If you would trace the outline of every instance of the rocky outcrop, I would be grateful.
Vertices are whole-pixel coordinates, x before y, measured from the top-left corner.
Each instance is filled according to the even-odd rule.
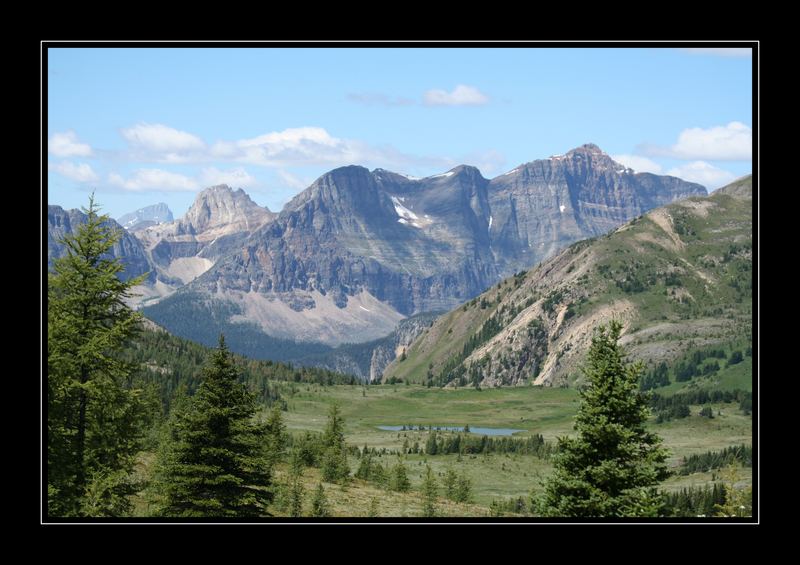
[[[155,282],[155,273],[140,242],[134,237],[123,229],[112,218],[105,224],[120,231],[120,239],[113,245],[110,256],[121,259],[125,266],[125,270],[121,274],[121,279],[127,280],[149,272],[146,283],[151,284]],[[80,225],[86,223],[87,215],[76,209],[66,210],[56,205],[48,205],[48,268],[52,267],[53,260],[67,254],[66,246],[60,241],[65,235],[75,233]]]
[[[124,215],[117,219],[117,222],[124,228],[130,231],[133,231],[164,223],[173,221],[173,216],[171,211],[165,203],[154,204]]]
[[[136,231],[136,235],[143,244],[153,263],[157,267],[159,280],[176,287],[186,284],[210,268],[217,260],[237,247],[255,230],[275,217],[269,210],[254,203],[242,189],[234,190],[226,185],[218,185],[206,189],[199,193],[186,215],[179,220],[152,226]]]
[[[381,382],[384,370],[396,359],[402,356],[418,336],[432,325],[438,314],[430,313],[408,318],[400,322],[395,330],[381,343],[374,347],[370,361],[368,380],[372,382]]]
[[[488,189],[493,220],[490,235],[500,270],[506,275],[537,263],[575,241],[603,234],[651,209],[686,197],[707,195],[703,186],[672,177],[636,172],[614,161],[594,144],[586,144],[565,154],[524,164],[492,180]]]

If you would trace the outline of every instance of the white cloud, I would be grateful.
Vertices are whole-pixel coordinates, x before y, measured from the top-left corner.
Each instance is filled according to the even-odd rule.
[[[695,161],[671,169],[666,172],[667,175],[679,177],[685,180],[698,183],[703,185],[710,191],[729,183],[737,178],[733,173],[718,168],[704,161]]]
[[[53,170],[59,174],[70,179],[80,182],[92,182],[98,180],[98,176],[88,164],[84,163],[80,163],[76,164],[68,161],[64,161],[57,164],[49,165],[49,169]]]
[[[87,144],[79,142],[76,133],[70,130],[62,133],[54,133],[48,141],[48,151],[52,154],[58,157],[82,156],[84,157],[93,155],[91,147]]]
[[[122,135],[136,150],[158,155],[160,160],[172,162],[183,162],[190,158],[187,154],[205,151],[205,143],[198,137],[192,134],[172,128],[162,124],[153,124],[142,123],[121,130]]]
[[[251,175],[243,168],[237,168],[226,170],[220,170],[214,167],[209,167],[202,170],[200,176],[200,183],[204,186],[208,186],[226,184],[234,188],[250,188],[258,184],[257,179]]]
[[[170,172],[158,169],[138,169],[129,179],[125,179],[120,175],[115,173],[109,174],[109,182],[113,185],[126,190],[138,192],[143,191],[195,191],[199,189],[199,185],[195,180],[180,174]]]
[[[693,54],[710,55],[728,57],[752,57],[752,48],[734,48],[712,47],[710,48],[683,48],[682,51]]]
[[[448,92],[438,89],[428,90],[424,95],[423,99],[426,106],[449,106],[472,105],[483,105],[489,103],[489,98],[475,87],[458,84],[452,92]]]
[[[661,165],[645,157],[627,154],[612,155],[613,160],[632,169],[636,172],[646,172],[656,174],[661,174],[663,169]]]
[[[679,135],[677,143],[667,148],[655,146],[643,146],[639,149],[647,155],[669,157],[688,160],[716,160],[747,161],[752,159],[752,129],[741,122],[734,121],[724,126],[718,126],[706,129],[700,128],[691,128],[683,130]]]
[[[278,175],[288,187],[296,189],[304,189],[310,186],[311,182],[302,179],[280,168],[277,172]]]
[[[492,149],[484,152],[480,152],[470,153],[462,157],[459,162],[477,167],[485,177],[490,178],[499,172],[505,169],[506,159],[502,153]]]

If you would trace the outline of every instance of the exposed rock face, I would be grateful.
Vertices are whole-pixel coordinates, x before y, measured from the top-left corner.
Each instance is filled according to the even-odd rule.
[[[176,287],[186,284],[210,268],[217,259],[242,243],[254,230],[275,217],[268,209],[258,206],[240,189],[235,191],[226,185],[218,185],[206,189],[198,194],[191,208],[180,220],[148,227],[137,231],[136,235],[144,245],[158,271],[159,280]]]
[[[116,220],[122,227],[128,230],[133,231],[160,224],[173,221],[173,216],[171,211],[165,203],[160,203],[139,209],[134,212],[122,216]]]
[[[400,318],[428,311],[448,309],[473,297],[502,277],[535,264],[574,241],[602,234],[654,207],[687,196],[706,193],[703,187],[675,178],[636,173],[613,161],[595,145],[585,145],[558,157],[527,163],[489,182],[476,168],[462,165],[447,172],[423,179],[413,179],[380,169],[371,172],[359,166],[342,167],[324,175],[286,205],[280,215],[270,223],[242,192],[232,193],[226,186],[207,189],[182,221],[176,223],[173,234],[150,246],[155,263],[161,265],[179,258],[198,257],[216,261],[213,267],[191,264],[191,274],[204,273],[191,283],[191,290],[244,306],[246,319],[258,322],[266,333],[288,339],[315,340],[330,345],[365,340],[387,334]],[[384,361],[375,357],[376,367]]]
[[[395,330],[387,337],[383,343],[376,345],[372,352],[368,376],[369,382],[380,382],[384,371],[389,364],[404,353],[421,333],[433,324],[437,314],[422,314],[401,321]]]
[[[372,173],[363,167],[345,167],[326,174],[288,204],[277,219],[254,234],[243,249],[222,261],[195,283],[210,291],[221,288],[245,292],[293,294],[292,308],[302,310],[311,307],[310,301],[299,298],[313,291],[331,295],[336,306],[344,309],[349,298],[364,290],[404,315],[451,306],[470,297],[498,277],[489,247],[487,182],[475,168],[460,166],[444,175],[416,181],[381,170]]]
[[[118,242],[114,244],[110,255],[116,258],[121,258],[126,268],[121,274],[121,279],[126,280],[151,272],[145,283],[155,283],[155,273],[140,242],[130,234],[121,228],[118,223],[111,219],[106,224],[121,231],[121,237]],[[64,235],[76,232],[79,225],[87,222],[87,215],[76,209],[66,211],[58,205],[48,205],[48,268],[50,268],[54,259],[66,255],[66,246],[59,241]]]
[[[552,255],[558,250],[578,240],[603,234],[650,209],[691,196],[703,196],[707,194],[703,186],[673,177],[659,176],[648,173],[636,173],[613,160],[595,145],[587,144],[560,156],[530,162],[492,180],[489,187],[490,202],[493,219],[490,233],[499,268],[505,275],[530,266]]]
[[[579,383],[593,331],[613,319],[623,323],[622,344],[632,360],[641,360],[653,367],[661,361],[670,363],[694,348],[727,344],[752,340],[752,223],[751,180],[748,176],[706,197],[693,197],[654,209],[602,237],[576,243],[531,269],[500,282],[475,299],[441,317],[408,348],[406,362],[394,362],[384,370],[384,379],[394,377],[425,383],[430,369],[434,385],[479,384],[483,387],[525,384],[556,386]]]

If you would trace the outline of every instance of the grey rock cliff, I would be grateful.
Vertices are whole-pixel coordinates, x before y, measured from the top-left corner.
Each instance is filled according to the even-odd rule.
[[[120,230],[121,238],[114,245],[110,254],[113,257],[122,259],[126,269],[121,273],[121,279],[126,280],[151,272],[145,282],[151,284],[155,282],[155,273],[140,242],[111,218],[107,225]],[[66,210],[56,205],[48,205],[48,268],[52,267],[53,260],[67,254],[67,248],[60,240],[67,234],[72,234],[76,232],[79,225],[86,223],[88,217],[78,209]]]

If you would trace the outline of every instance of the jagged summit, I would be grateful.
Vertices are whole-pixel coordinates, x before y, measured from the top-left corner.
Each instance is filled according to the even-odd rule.
[[[209,187],[200,192],[186,214],[179,222],[179,233],[190,233],[194,234],[216,229],[224,229],[229,232],[254,229],[274,216],[267,208],[259,206],[241,189],[234,190],[226,184],[222,184]]]
[[[567,152],[567,155],[578,154],[606,155],[607,155],[600,147],[593,143],[586,143]]]

